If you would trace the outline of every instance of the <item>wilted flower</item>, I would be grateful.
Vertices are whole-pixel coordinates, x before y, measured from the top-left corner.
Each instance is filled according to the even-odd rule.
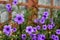
[[[24,22],[24,18],[23,14],[17,14],[15,18],[14,19],[15,22],[19,24],[22,24]]]
[[[32,26],[27,26],[26,28],[26,32],[30,34],[34,31],[33,30]]]
[[[8,37],[12,31],[11,26],[12,25],[5,25],[3,29],[3,31]]]
[[[56,31],[56,35],[57,33],[59,36],[60,32],[60,29],[57,29]]]

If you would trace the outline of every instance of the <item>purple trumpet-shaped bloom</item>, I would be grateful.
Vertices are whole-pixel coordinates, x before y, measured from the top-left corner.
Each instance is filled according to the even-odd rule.
[[[44,40],[46,38],[44,34],[38,34],[38,39],[40,39]]]
[[[55,23],[51,23],[51,24],[54,28],[55,24]]]
[[[41,17],[44,17],[44,19],[47,19],[48,17],[44,15]]]
[[[37,30],[40,30],[42,28],[38,25],[36,26]]]
[[[43,17],[38,21],[42,24],[46,23],[45,22],[45,18]]]
[[[53,26],[50,24],[48,24],[48,28],[49,30],[53,29]]]
[[[56,32],[56,34],[60,35],[60,29],[57,29]]]
[[[36,40],[36,38],[32,38],[32,40]]]
[[[47,19],[49,15],[50,14],[46,11],[44,12],[42,18],[43,16],[46,20]]]
[[[26,34],[22,34],[22,40],[25,40],[26,38]]]
[[[42,28],[43,30],[47,30],[47,25],[43,25]]]
[[[11,4],[6,4],[6,8],[9,13],[12,9]]]
[[[56,37],[52,40],[59,40],[59,37],[58,36],[54,36]]]
[[[32,40],[36,40],[37,39],[36,34],[32,34],[30,35]]]
[[[11,31],[12,33],[11,25],[5,25],[3,29],[3,32],[8,36],[10,36]]]
[[[13,0],[12,4],[15,5],[19,4],[18,3],[18,0]]]
[[[38,40],[44,40],[46,39],[38,38]]]
[[[49,14],[46,10],[43,14],[44,15],[47,17],[49,16]]]
[[[53,38],[57,35],[53,34],[52,34],[50,38],[54,39]]]
[[[17,14],[15,18],[14,19],[15,22],[19,24],[22,24],[24,22],[24,18],[23,14]]]
[[[54,40],[59,40],[59,37],[57,35],[53,34],[52,36],[51,34],[51,38]]]
[[[36,34],[30,34],[31,39],[32,38],[36,38]]]
[[[36,32],[37,30],[37,28],[35,27],[33,27],[33,32]]]
[[[18,30],[15,28],[13,28],[12,31],[15,32]]]
[[[34,31],[33,30],[32,26],[27,26],[26,28],[26,32],[29,34],[30,34]]]

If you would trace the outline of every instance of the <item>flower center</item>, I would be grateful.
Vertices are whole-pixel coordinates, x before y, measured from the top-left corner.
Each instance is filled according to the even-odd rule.
[[[46,18],[45,14],[44,17]]]
[[[28,29],[28,31],[31,31],[31,29]]]
[[[45,25],[44,28],[46,28]]]
[[[16,2],[17,1],[13,2],[16,3]]]
[[[8,31],[9,31],[9,28],[5,29]]]
[[[10,5],[7,6],[10,7]]]
[[[40,21],[43,22],[43,19]]]
[[[60,31],[56,31],[59,33]]]
[[[25,36],[22,37],[25,38]]]
[[[41,38],[44,39],[44,37]]]
[[[21,20],[21,17],[19,17],[18,20]]]

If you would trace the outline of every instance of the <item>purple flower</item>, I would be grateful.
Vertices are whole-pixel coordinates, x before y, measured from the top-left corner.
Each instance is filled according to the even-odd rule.
[[[51,39],[55,38],[56,35],[54,34],[52,34],[50,38],[53,38]]]
[[[42,28],[43,30],[47,30],[47,26],[45,25],[43,25]]]
[[[38,38],[38,40],[44,40],[46,39]]]
[[[59,36],[60,32],[60,29],[57,29],[56,31],[56,35],[57,33]]]
[[[22,24],[24,22],[24,18],[23,14],[17,14],[15,18],[14,19],[15,22],[19,24]]]
[[[36,19],[35,18],[34,23],[38,23],[38,19]]]
[[[59,37],[58,36],[54,36],[56,37],[52,40],[59,40]]]
[[[3,29],[3,31],[8,37],[12,31],[12,30],[10,25],[5,25]]]
[[[42,24],[46,23],[45,22],[45,18],[43,17],[38,21]]]
[[[38,40],[40,38],[41,39],[45,39],[46,38],[44,34],[38,34]]]
[[[32,38],[32,40],[36,40],[36,38]]]
[[[36,38],[36,34],[30,34],[31,38],[34,37],[32,38]]]
[[[18,30],[15,28],[13,28],[12,31],[15,32]]]
[[[47,19],[48,17],[44,15],[41,17],[44,17],[44,19]]]
[[[22,34],[22,39],[25,40],[26,38],[26,34]]]
[[[6,4],[6,8],[11,8],[11,4]]]
[[[27,26],[26,28],[26,32],[30,34],[34,31],[33,30],[32,26]]]
[[[53,23],[50,24],[54,27],[56,25]]]
[[[18,4],[18,0],[13,0],[13,3],[11,4],[17,5]]]
[[[6,8],[9,13],[12,9],[11,4],[6,4]]]
[[[40,30],[40,26],[38,25],[36,26],[37,30]]]
[[[49,16],[49,14],[46,10],[43,14],[43,15],[48,16]]]
[[[54,28],[53,27],[51,24],[50,24],[48,24],[48,28],[49,30]]]
[[[37,28],[35,27],[33,27],[33,32],[36,32],[37,30]]]
[[[59,40],[59,37],[58,36],[53,34],[52,36],[51,34],[51,38],[54,40]]]
[[[36,34],[32,34],[29,36],[33,39],[31,40],[36,40],[37,36],[36,38]]]

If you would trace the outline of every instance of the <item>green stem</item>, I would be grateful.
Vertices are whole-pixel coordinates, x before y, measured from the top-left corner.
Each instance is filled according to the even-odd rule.
[[[19,24],[20,35],[20,39],[22,40],[21,36],[22,32],[21,24],[20,26]]]

